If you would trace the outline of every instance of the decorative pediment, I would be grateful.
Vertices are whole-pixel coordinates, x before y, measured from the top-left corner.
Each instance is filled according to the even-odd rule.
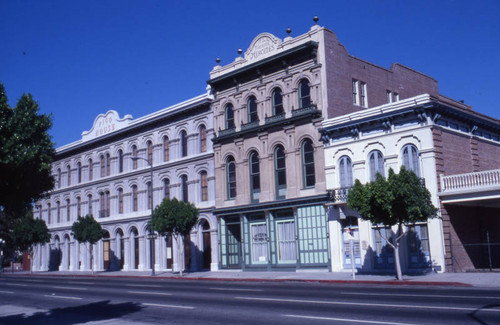
[[[256,61],[269,56],[275,54],[278,48],[282,41],[280,39],[269,33],[261,33],[254,39],[244,55],[245,59],[250,62],[252,61]]]
[[[132,119],[132,115],[127,115],[120,119],[118,114],[115,110],[110,110],[105,114],[100,114],[96,117],[92,127],[89,131],[82,132],[82,141],[88,141],[113,132],[128,126]]]

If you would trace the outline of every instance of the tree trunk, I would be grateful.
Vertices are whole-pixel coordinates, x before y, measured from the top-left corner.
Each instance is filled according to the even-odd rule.
[[[183,242],[183,238],[182,236],[178,236],[179,252],[180,257],[179,258],[180,275],[181,277],[183,276],[184,258],[184,251]]]
[[[29,255],[30,263],[30,274],[34,273],[33,272],[33,262],[34,250],[36,247],[37,246],[33,247],[32,248],[32,249],[28,251]]]
[[[92,275],[94,275],[94,271],[93,258],[93,244],[90,244],[90,254],[91,260],[90,258],[91,265]]]
[[[404,234],[402,230],[402,224],[398,224],[398,229],[396,237],[394,243],[394,248],[395,266],[396,270],[397,280],[403,280],[403,277],[401,268],[399,251],[400,245],[400,241]]]

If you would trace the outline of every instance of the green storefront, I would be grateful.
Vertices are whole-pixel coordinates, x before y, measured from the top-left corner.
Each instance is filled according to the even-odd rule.
[[[219,265],[220,269],[266,270],[277,269],[330,268],[330,255],[328,225],[328,217],[323,204],[300,205],[301,202],[292,202],[296,204],[264,204],[228,209],[221,209],[216,211],[219,222]]]

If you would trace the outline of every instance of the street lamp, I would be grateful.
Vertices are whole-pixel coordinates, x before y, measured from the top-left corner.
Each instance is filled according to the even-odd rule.
[[[151,222],[153,218],[153,165],[151,160],[151,162],[147,159],[141,157],[133,156],[130,158],[135,161],[136,160],[143,160],[147,162],[150,167],[150,193],[151,199],[150,197],[151,213]],[[153,232],[152,225],[151,223],[149,229],[149,234],[147,237],[150,241],[150,262],[152,271],[150,275],[155,276],[154,261],[155,249],[154,245],[154,241],[156,237]]]

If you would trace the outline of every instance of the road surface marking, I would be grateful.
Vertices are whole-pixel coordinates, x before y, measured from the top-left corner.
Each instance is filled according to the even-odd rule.
[[[336,305],[343,305],[366,306],[389,307],[399,308],[422,309],[432,309],[451,310],[474,311],[500,312],[500,309],[486,309],[467,307],[449,307],[443,306],[441,307],[437,306],[415,305],[406,305],[388,304],[366,303],[349,302],[335,301],[325,301],[294,299],[287,299],[250,297],[235,297],[235,299],[249,300],[266,301],[288,302],[301,303],[327,304]]]
[[[43,295],[46,297],[56,298],[65,299],[80,300],[84,298],[77,297],[61,296],[57,296],[53,294],[54,295]]]
[[[128,293],[143,294],[160,295],[167,295],[169,296],[173,294],[169,293],[155,292],[136,291],[128,291]]]
[[[349,322],[362,323],[377,324],[398,325],[414,325],[416,324],[402,323],[398,322],[376,321],[361,320],[349,319],[342,318],[322,317],[313,316],[293,315],[281,315],[286,317],[301,318],[309,319],[326,320],[338,321]]]
[[[240,288],[242,289],[236,288],[208,288],[212,290],[229,291],[249,291],[258,292],[265,291],[262,289],[246,289]]]
[[[13,293],[15,292],[5,291],[0,291],[0,293],[14,294]]]
[[[54,286],[53,286],[52,288],[59,289],[77,290],[87,290],[87,288],[71,287]]]
[[[10,286],[24,286],[24,287],[29,285],[25,284],[21,284],[9,283],[5,283],[5,285]]]
[[[170,305],[159,304],[147,303],[142,303],[142,305],[149,306],[163,307],[168,308],[173,308],[190,309],[194,309],[194,307],[188,306]]]
[[[96,284],[93,282],[77,282],[67,281],[69,282],[64,282],[68,284],[74,284],[85,285]]]
[[[126,284],[126,286],[133,287],[157,287],[161,288],[163,286],[157,285],[150,285],[134,284]]]
[[[413,294],[404,294],[382,293],[371,293],[349,292],[341,292],[341,294],[348,295],[359,295],[380,296],[395,296],[414,297],[443,298],[454,298],[475,299],[500,299],[500,296],[466,296],[444,295],[435,295]]]

